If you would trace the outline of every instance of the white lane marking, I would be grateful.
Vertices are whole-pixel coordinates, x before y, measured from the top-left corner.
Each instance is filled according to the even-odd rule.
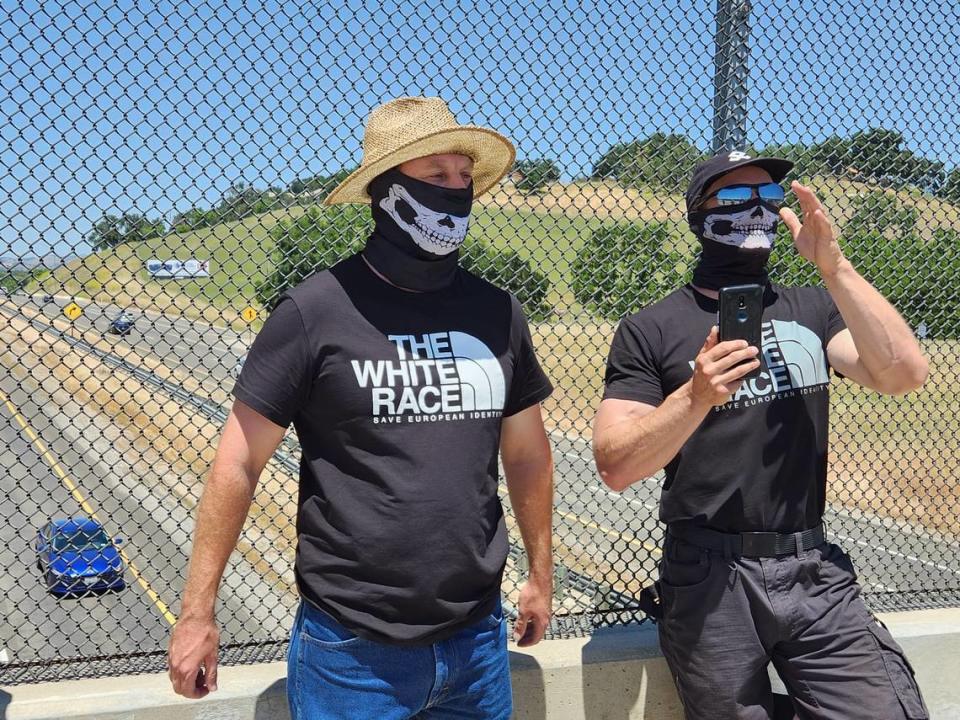
[[[873,548],[910,562],[918,563],[945,572],[951,573],[960,576],[960,571],[932,561],[926,560],[891,549],[881,545],[873,545],[861,539],[855,539],[845,535],[828,530],[827,534],[847,543],[854,543],[862,547]],[[586,487],[597,494],[625,501],[635,506],[653,510],[657,509],[656,505],[625,497],[606,488],[591,484]],[[885,590],[892,589],[879,583],[867,581],[867,584]]]
[[[587,488],[598,494],[627,502],[632,505],[652,510],[656,510],[657,506],[649,503],[645,503],[635,499],[627,498],[620,494],[606,488],[595,485],[588,485]]]
[[[899,558],[925,565],[932,568],[945,572],[951,573],[960,577],[960,571],[932,561],[921,559],[915,556],[906,554],[899,551],[888,548],[882,545],[871,544],[861,539],[857,539],[828,530],[827,533],[842,541],[856,544],[862,547],[878,550]]]
[[[581,454],[568,452],[560,452],[559,454],[567,458],[582,461],[586,466],[596,466],[592,456],[588,457]],[[643,478],[643,482],[659,487],[660,485],[660,480],[656,477]]]
[[[10,661],[10,659],[6,648],[0,648],[0,664],[8,664]]]
[[[869,514],[861,511],[856,515],[845,508],[832,505],[827,505],[827,511],[859,523],[867,523],[883,529],[898,532],[902,535],[910,535],[928,540],[937,544],[960,548],[960,542],[928,533],[923,529],[910,524],[890,520],[886,522],[878,516]],[[587,440],[569,435],[561,430],[550,430],[550,435],[566,440],[574,445],[578,444],[587,445]],[[954,570],[923,560],[916,560],[919,562],[929,564],[935,567],[959,574]],[[644,478],[644,482],[660,486],[660,480],[656,477]],[[563,456],[583,459],[583,455],[564,452]],[[903,527],[909,528],[910,532],[904,532]],[[900,555],[909,560],[912,556]],[[887,550],[894,554],[900,554]]]
[[[898,521],[891,518],[883,519],[878,516],[869,514],[864,511],[853,512],[845,508],[832,505],[828,505],[828,511],[832,512],[855,522],[868,523],[882,529],[895,531],[905,535],[909,535],[929,540],[934,543],[948,545],[960,549],[960,543],[941,536],[935,535],[921,528],[904,521]]]

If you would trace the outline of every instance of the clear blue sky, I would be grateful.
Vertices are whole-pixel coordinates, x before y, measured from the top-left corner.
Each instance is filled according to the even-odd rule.
[[[400,94],[438,94],[447,100],[460,120],[492,125],[516,141],[520,156],[556,158],[568,178],[583,174],[610,145],[658,131],[681,132],[706,149],[711,134],[713,2],[658,0],[650,2],[477,2],[470,6],[449,0],[422,3],[290,3],[211,0],[207,2],[109,3],[106,9],[84,2],[6,4],[0,15],[0,255],[86,252],[82,237],[103,213],[131,210],[165,216],[196,203],[211,205],[233,181],[285,185],[297,176],[330,172],[359,161],[363,120],[372,105]],[[954,0],[895,2],[888,0],[755,0],[752,14],[749,138],[754,143],[809,141],[879,125],[902,130],[911,149],[952,166],[960,164],[960,8]]]

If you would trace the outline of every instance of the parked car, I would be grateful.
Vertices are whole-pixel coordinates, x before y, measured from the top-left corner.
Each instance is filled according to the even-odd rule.
[[[125,312],[121,312],[117,317],[112,320],[108,329],[110,333],[122,336],[126,335],[132,330],[135,320],[131,315]]]
[[[59,595],[80,593],[92,590],[119,590],[124,588],[123,563],[117,546],[123,541],[119,538],[110,538],[100,523],[90,518],[53,519],[39,530],[36,538],[37,566],[43,574],[49,592]]]

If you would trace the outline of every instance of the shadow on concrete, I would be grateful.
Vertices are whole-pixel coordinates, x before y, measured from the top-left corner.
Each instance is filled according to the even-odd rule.
[[[514,711],[512,717],[516,720],[546,720],[547,716],[546,703],[546,683],[543,670],[536,659],[530,655],[513,652],[509,652],[509,659],[512,677]]]
[[[275,681],[262,692],[257,698],[254,710],[253,720],[289,720],[290,717],[286,691],[286,679],[282,678]]]
[[[611,720],[626,720],[631,717],[639,717],[638,707],[646,699],[641,697],[645,684],[645,670],[639,671],[636,665],[616,661],[611,655],[609,642],[603,642],[603,631],[597,631],[581,649],[581,659],[583,714],[585,718],[603,718]],[[652,718],[657,715],[644,714],[643,717]]]
[[[12,696],[4,690],[0,689],[0,720],[6,720],[7,716],[7,709],[11,702]]]

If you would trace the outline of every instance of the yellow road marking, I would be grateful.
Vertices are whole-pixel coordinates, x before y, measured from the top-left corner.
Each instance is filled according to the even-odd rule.
[[[0,389],[0,397],[14,418],[52,469],[84,511],[92,518],[103,524],[91,506],[75,484],[64,471],[39,437],[4,392]],[[144,578],[136,566],[122,548],[118,548],[121,557],[138,583],[142,587],[166,620],[172,627],[176,622],[176,618],[159,596]]]
[[[575,521],[585,526],[602,532],[613,538],[625,541],[630,544],[647,550],[657,557],[662,554],[661,549],[648,541],[642,541],[632,535],[623,533],[600,525],[588,520],[586,520],[577,515],[555,509],[554,512],[560,516],[566,519]]]
[[[642,541],[632,535],[619,532],[611,528],[605,527],[583,518],[575,514],[565,512],[555,507],[553,511],[556,514],[565,519],[574,521],[586,527],[597,530],[619,540],[624,540],[628,543],[649,551],[655,556],[662,555],[662,550],[657,546],[647,541]],[[500,484],[499,487],[503,492],[507,492],[507,488]]]

